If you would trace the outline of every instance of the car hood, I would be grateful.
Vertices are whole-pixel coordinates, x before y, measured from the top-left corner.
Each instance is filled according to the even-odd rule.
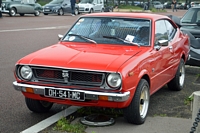
[[[199,26],[195,24],[191,25],[187,25],[181,24],[181,30],[185,30],[188,31],[197,38],[200,38],[200,26]]]
[[[82,45],[69,45],[58,44],[51,46],[35,52],[26,56],[19,61],[18,64],[38,65],[41,66],[57,67],[66,68],[76,69],[89,70],[110,71],[117,71],[121,65],[132,57],[136,55],[140,52],[141,52],[143,48],[135,46],[114,46],[110,45],[105,47],[105,45],[92,44]]]

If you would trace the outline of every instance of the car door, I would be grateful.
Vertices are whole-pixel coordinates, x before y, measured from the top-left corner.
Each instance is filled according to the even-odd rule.
[[[94,0],[93,2],[93,6],[94,12],[100,12],[101,10],[102,4],[102,0]]]
[[[67,13],[71,13],[71,5],[70,0],[64,0],[61,6],[62,6],[64,12]]]
[[[155,31],[154,46],[153,57],[154,55],[154,60],[152,63],[153,78],[152,81],[152,88],[157,89],[161,87],[169,81],[173,76],[174,70],[173,65],[175,61],[174,58],[174,41],[172,41],[173,39],[174,29],[172,25],[166,20],[159,20],[155,22]],[[159,42],[167,42],[165,43],[161,43]]]
[[[34,10],[35,6],[35,1],[33,0],[23,0],[22,10],[21,13],[34,13],[35,12],[35,8]]]

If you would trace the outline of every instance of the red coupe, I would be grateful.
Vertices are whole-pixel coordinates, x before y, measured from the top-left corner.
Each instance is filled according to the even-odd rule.
[[[185,63],[189,58],[190,41],[188,35],[181,32],[177,25],[167,16],[145,13],[116,13],[99,13],[87,14],[80,17],[64,36],[59,34],[60,39],[58,43],[30,54],[21,59],[16,63],[15,72],[16,79],[13,83],[15,89],[22,92],[25,97],[27,107],[32,111],[37,113],[49,111],[54,103],[81,106],[93,106],[113,108],[122,108],[124,111],[124,116],[127,121],[134,124],[141,124],[145,122],[147,114],[151,95],[167,84],[170,89],[178,91],[183,89],[185,77]]]

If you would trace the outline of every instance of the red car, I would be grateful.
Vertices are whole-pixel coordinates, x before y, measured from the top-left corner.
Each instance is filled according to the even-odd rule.
[[[189,51],[190,43],[188,35],[181,32],[177,25],[168,17],[162,15],[143,13],[114,13],[99,13],[87,14],[80,17],[64,36],[59,35],[60,41],[56,44],[30,54],[21,59],[16,63],[15,72],[14,72],[16,79],[13,83],[15,89],[22,92],[25,97],[27,107],[32,111],[37,113],[49,111],[53,103],[81,106],[93,106],[113,108],[122,108],[124,111],[124,116],[127,121],[134,124],[141,124],[145,122],[147,114],[151,95],[167,84],[170,89],[178,91],[183,89],[185,76],[185,63],[189,58]]]

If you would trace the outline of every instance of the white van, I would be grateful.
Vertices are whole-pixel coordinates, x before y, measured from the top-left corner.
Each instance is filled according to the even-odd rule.
[[[104,10],[104,4],[103,0],[80,0],[82,1],[78,4],[79,8],[79,12],[82,13],[88,13],[99,12],[103,12]]]

